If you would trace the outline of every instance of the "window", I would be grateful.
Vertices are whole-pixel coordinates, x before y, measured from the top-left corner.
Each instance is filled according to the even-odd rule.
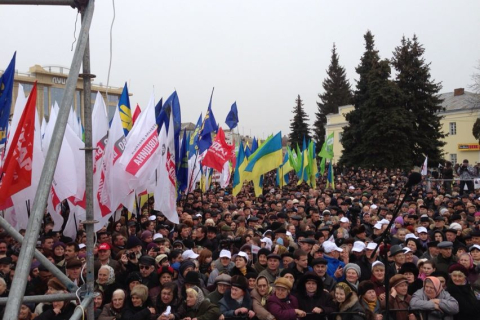
[[[453,166],[454,165],[457,163],[457,154],[450,154],[450,163],[451,161]]]
[[[456,135],[456,122],[450,122],[449,125],[449,134],[452,135]]]

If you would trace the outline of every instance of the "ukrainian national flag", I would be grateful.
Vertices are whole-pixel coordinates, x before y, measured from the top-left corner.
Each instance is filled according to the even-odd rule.
[[[245,156],[245,152],[243,144],[243,142],[240,142],[240,143],[236,160],[236,164],[233,181],[233,195],[236,196],[240,191],[243,186],[243,182],[245,181],[245,176],[244,171],[248,163],[248,162]]]
[[[309,163],[309,180],[310,184],[314,189],[316,186],[316,178],[318,174],[318,170],[316,157],[315,150],[315,143],[312,141],[310,141],[308,149]]]
[[[277,170],[277,183],[281,188],[289,183],[289,172],[293,170],[294,170],[289,159],[289,153],[287,152],[284,157],[283,163],[281,167]]]
[[[8,127],[11,108],[15,69],[16,53],[15,52],[10,63],[7,68],[3,74],[0,78],[0,144],[4,144],[6,142],[7,132]]]
[[[277,169],[281,165],[283,160],[282,152],[282,148],[281,131],[274,136],[268,138],[257,151],[252,154],[248,159],[249,163],[245,169],[245,171],[249,172],[249,176],[254,180],[255,178],[260,176],[272,170]]]
[[[133,123],[132,118],[128,90],[127,85],[125,82],[124,88],[120,97],[118,105],[120,118],[122,123],[122,125],[124,132],[125,137],[126,137],[132,128]]]
[[[332,162],[330,162],[329,165],[327,177],[327,183],[326,187],[328,188],[335,189],[334,176],[333,168],[332,166]]]

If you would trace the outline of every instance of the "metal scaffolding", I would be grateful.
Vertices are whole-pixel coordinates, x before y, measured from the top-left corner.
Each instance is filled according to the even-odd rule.
[[[93,16],[95,0],[0,0],[0,5],[57,5],[70,6],[79,10],[82,16],[82,24],[71,65],[69,74],[66,82],[65,93],[61,102],[57,120],[54,129],[54,133],[48,150],[35,197],[25,237],[24,239],[4,219],[0,219],[0,225],[18,241],[22,243],[16,270],[11,287],[3,319],[10,320],[17,319],[22,301],[40,302],[54,299],[61,300],[66,300],[74,298],[75,294],[69,293],[53,296],[38,296],[24,297],[25,290],[32,260],[34,255],[72,292],[78,288],[64,275],[60,275],[58,270],[36,249],[36,243],[41,227],[43,217],[66,127],[70,108],[72,104],[81,66],[83,61],[84,97],[85,153],[86,179],[86,221],[82,222],[86,225],[87,239],[86,248],[87,278],[86,276],[87,291],[81,303],[76,309],[71,319],[79,319],[83,317],[86,309],[88,319],[93,319],[94,258],[93,253],[94,240],[93,201],[93,184],[92,131],[91,84],[89,42],[89,32]],[[5,303],[6,301],[0,300],[0,304]]]

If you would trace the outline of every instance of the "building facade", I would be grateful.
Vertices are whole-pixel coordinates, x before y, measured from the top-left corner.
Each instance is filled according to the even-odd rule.
[[[444,142],[446,143],[443,149],[445,160],[449,160],[454,164],[461,162],[467,158],[471,164],[480,163],[480,146],[478,141],[473,136],[472,129],[475,122],[480,116],[480,97],[473,93],[467,92],[462,88],[450,92],[441,94],[439,98],[443,100],[441,106],[444,111],[440,112],[441,120],[442,130],[446,135]],[[353,105],[341,106],[337,114],[327,114],[326,137],[334,131],[334,156],[333,163],[338,162],[342,154],[343,148],[341,141],[343,131],[343,127],[349,125],[344,116],[354,109]]]
[[[69,69],[61,66],[43,66],[36,65],[30,68],[28,73],[15,72],[11,115],[14,111],[15,100],[18,94],[19,85],[23,86],[25,95],[29,95],[36,80],[37,82],[37,98],[36,105],[40,119],[45,119],[48,121],[52,105],[56,102],[60,105],[64,92]],[[101,93],[107,106],[107,111],[110,119],[112,118],[118,103],[119,98],[122,92],[123,88],[115,87],[109,87],[108,92],[108,102],[106,97],[107,87],[100,84],[92,83],[91,92],[91,103],[94,104],[97,92]],[[77,82],[76,91],[72,107],[78,117],[83,121],[83,79],[80,75]]]

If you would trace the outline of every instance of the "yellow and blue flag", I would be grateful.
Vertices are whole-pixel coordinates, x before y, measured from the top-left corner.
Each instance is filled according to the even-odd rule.
[[[127,83],[125,83],[123,90],[118,103],[119,113],[123,128],[125,137],[126,137],[132,128],[133,123],[132,118],[130,105],[129,96],[127,85]]]
[[[335,189],[334,174],[333,168],[332,166],[332,162],[330,162],[329,165],[327,177],[327,182],[326,187],[328,188]]]
[[[238,121],[239,123],[238,112],[236,102],[234,102],[231,107],[231,109],[226,118],[225,122],[231,130],[237,127]]]
[[[8,67],[0,78],[0,144],[4,144],[6,142],[7,132],[8,127],[11,108],[15,69],[16,56],[16,52],[15,52]]]
[[[288,152],[286,154],[285,152],[283,163],[281,167],[277,169],[277,185],[281,188],[282,188],[289,183],[289,172],[293,170],[295,170],[294,169],[289,159],[290,156]]]
[[[241,140],[240,143],[236,160],[236,164],[232,187],[233,185],[233,195],[236,196],[241,190],[243,186],[245,179],[244,171],[248,163],[247,158],[246,160],[245,153],[243,143]]]
[[[254,137],[252,143],[251,152],[253,153],[257,150],[259,146],[258,141],[256,138],[257,137]]]
[[[264,174],[272,170],[277,169],[281,165],[283,160],[282,151],[282,146],[281,131],[274,136],[269,137],[248,159],[249,163],[245,169],[246,172],[248,172],[253,181],[255,177],[259,177]]]

